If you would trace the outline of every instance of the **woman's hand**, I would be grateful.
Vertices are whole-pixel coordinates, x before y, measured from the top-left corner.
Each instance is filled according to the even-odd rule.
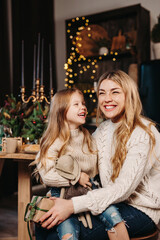
[[[53,207],[45,214],[41,217],[39,221],[41,222],[41,226],[48,229],[52,228],[54,226],[59,224],[65,220],[72,214],[74,213],[74,210],[72,200],[67,200],[53,197],[49,198],[55,202],[55,203]]]
[[[80,175],[79,181],[78,181],[80,185],[82,185],[84,187],[89,187],[87,186],[92,187],[92,185],[90,181],[89,175],[83,172],[81,172]]]

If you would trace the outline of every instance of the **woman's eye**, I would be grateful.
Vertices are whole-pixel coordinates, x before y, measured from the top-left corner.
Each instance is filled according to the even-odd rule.
[[[99,96],[100,95],[104,94],[104,92],[99,92]]]
[[[115,94],[118,94],[120,92],[117,91],[115,91],[111,93]]]

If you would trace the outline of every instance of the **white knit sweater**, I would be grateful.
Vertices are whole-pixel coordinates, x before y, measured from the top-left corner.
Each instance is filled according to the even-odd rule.
[[[74,130],[71,130],[71,138],[68,145],[67,146],[64,154],[68,154],[72,155],[72,157],[78,161],[81,171],[87,173],[90,177],[94,177],[98,172],[97,150],[96,145],[94,140],[93,138],[92,145],[92,146],[94,150],[94,154],[91,154],[88,149],[87,144],[83,144],[84,135],[83,132],[78,129]],[[55,167],[55,161],[58,157],[58,154],[63,144],[63,142],[58,138],[57,138],[48,150],[48,152],[45,160],[46,162],[46,168],[41,168],[41,163],[37,164],[37,168],[42,179],[42,181],[45,185],[53,187],[65,187],[70,185],[69,180],[63,177],[62,177],[56,172]],[[40,156],[38,152],[37,157]],[[83,150],[82,148],[83,145]]]
[[[156,140],[156,144],[154,149],[154,153],[150,154],[150,139],[148,134],[140,127],[136,127],[132,133],[127,145],[127,155],[119,175],[114,184],[110,179],[112,172],[111,157],[113,156],[114,150],[114,144],[112,144],[113,134],[117,126],[117,125],[108,120],[101,124],[93,134],[96,140],[99,153],[99,170],[101,181],[103,188],[101,189],[90,191],[84,196],[76,197],[72,198],[75,213],[90,211],[95,215],[99,214],[107,208],[111,204],[125,201],[129,204],[145,212],[157,225],[160,219],[160,134],[154,126],[151,127]],[[144,120],[144,124],[148,124],[148,121]]]

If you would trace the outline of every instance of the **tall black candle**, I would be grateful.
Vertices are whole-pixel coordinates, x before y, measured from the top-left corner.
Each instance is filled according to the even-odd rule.
[[[52,82],[52,57],[51,44],[49,44],[49,56],[50,70],[50,91],[53,87]]]
[[[39,71],[40,57],[40,32],[38,35],[38,42],[37,55],[37,79],[39,79]]]
[[[44,44],[44,39],[42,39],[41,52],[41,85],[43,85],[43,58]]]
[[[36,73],[36,46],[34,43],[34,50],[33,63],[33,89],[35,89]]]
[[[24,40],[22,40],[22,63],[21,76],[21,82],[23,88],[24,86]]]

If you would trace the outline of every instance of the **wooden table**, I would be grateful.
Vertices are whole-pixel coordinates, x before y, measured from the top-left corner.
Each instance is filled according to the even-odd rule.
[[[5,159],[9,159],[13,160],[18,161],[18,240],[29,240],[29,237],[27,229],[27,224],[28,223],[24,222],[24,214],[27,203],[29,203],[31,199],[31,171],[29,167],[28,166],[31,161],[34,160],[36,155],[34,154],[18,153],[6,154],[2,152],[0,154],[0,176],[2,171],[5,160]],[[10,240],[12,239],[16,239],[14,238],[10,238]]]

